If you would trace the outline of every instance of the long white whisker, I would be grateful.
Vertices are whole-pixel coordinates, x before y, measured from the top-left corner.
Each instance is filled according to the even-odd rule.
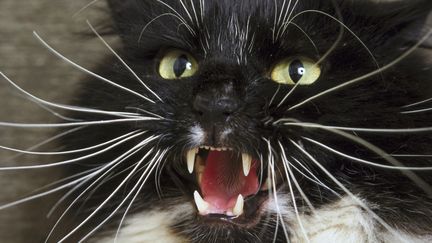
[[[395,236],[396,236],[400,239],[403,239],[398,232],[397,232],[388,224],[371,209],[361,200],[350,191],[338,180],[322,165],[309,153],[298,144],[292,140],[290,140],[293,145],[295,146],[304,154],[318,167],[336,184],[348,195],[361,207],[374,217],[377,222],[379,223]]]
[[[92,5],[96,3],[96,2],[100,0],[93,0],[87,4],[79,10],[74,14],[73,13],[72,17],[75,18],[83,12]]]
[[[297,180],[295,177],[295,176],[290,167],[292,166],[292,163],[290,163],[285,153],[283,146],[279,140],[278,143],[282,153],[282,160],[286,176],[288,177],[286,178],[291,178],[294,184],[310,209],[314,212],[315,210],[315,208],[311,202],[302,189]]]
[[[93,72],[88,70],[67,58],[61,54],[53,48],[38,35],[36,31],[34,31],[33,34],[48,50],[61,59],[79,70],[92,76],[113,86],[139,97],[152,103],[156,103],[154,101],[145,96],[134,91],[130,89],[120,85],[97,74]]]
[[[296,216],[298,222],[302,232],[307,242],[311,242],[307,234],[301,219],[300,216],[298,209],[296,200],[294,195],[294,191],[292,186],[291,181],[294,177],[294,175],[289,172],[290,169],[287,168],[289,163],[286,159],[286,157],[284,153],[284,150],[280,142],[279,143],[280,147],[283,154],[283,157],[282,157],[284,169],[287,177],[288,186],[290,191],[290,194],[294,209]],[[304,197],[309,203],[312,207],[313,209],[313,207],[308,198]],[[305,193],[301,194],[304,195],[304,194]]]
[[[427,108],[423,109],[409,111],[405,111],[399,113],[403,114],[412,114],[425,112],[432,111],[432,108]]]
[[[275,172],[275,164],[274,157],[272,153],[272,147],[270,141],[264,138],[262,139],[266,142],[268,147],[269,153],[268,157],[269,165],[272,187],[274,188],[273,195],[273,199],[275,202],[276,207],[277,211],[277,214],[280,215],[280,220],[286,239],[289,239],[289,235],[285,223],[283,216],[281,213],[281,210],[279,205],[279,201],[277,195],[276,185]]]
[[[141,114],[134,113],[120,112],[110,111],[106,111],[88,108],[59,104],[47,101],[37,97],[28,92],[19,86],[3,73],[1,72],[0,71],[0,75],[14,87],[19,91],[30,98],[30,100],[37,103],[41,105],[45,105],[61,109],[74,111],[90,113],[98,114],[102,114],[114,116],[127,117],[135,117],[140,115]]]
[[[143,187],[148,179],[150,175],[155,168],[155,166],[159,165],[159,164],[161,160],[165,155],[168,150],[167,148],[166,150],[162,152],[162,153],[156,161],[154,166],[148,171],[147,170],[143,172],[143,174],[141,178],[143,178],[145,174],[147,174],[141,183],[136,183],[138,184],[136,185],[141,184],[137,191],[137,192],[131,200],[131,201],[123,214],[122,218],[117,229],[117,230],[114,243],[115,241],[116,243],[122,226],[127,214],[132,206],[134,201],[135,201],[139,193],[140,192],[141,192]]]
[[[403,108],[407,108],[419,105],[432,101],[432,98],[431,98],[418,102],[401,107]]]
[[[4,122],[0,122],[0,126],[6,127],[25,128],[53,128],[68,127],[72,127],[90,125],[99,125],[114,124],[119,123],[134,122],[143,121],[160,120],[159,118],[141,117],[137,118],[115,119],[110,120],[106,120],[88,121],[83,122],[61,123],[51,123],[53,124],[45,123],[40,123],[42,124],[34,123],[22,123]]]
[[[3,205],[0,206],[0,211],[17,205],[33,200],[39,198],[43,197],[62,190],[78,183],[90,177],[92,175],[88,175],[83,177],[82,177],[71,182],[69,182],[63,185],[47,191],[37,194],[31,196]]]
[[[402,166],[404,167],[396,166],[392,166],[384,165],[369,161],[345,154],[328,146],[321,143],[315,140],[306,137],[302,137],[302,138],[315,144],[332,152],[336,154],[349,159],[355,161],[365,164],[380,168],[388,169],[393,170],[402,170],[417,171],[421,171],[432,170],[432,167],[408,167]]]
[[[162,4],[168,8],[175,14],[176,14],[178,18],[182,23],[189,31],[193,36],[196,36],[196,32],[194,30],[187,22],[173,7],[166,3],[161,0],[157,0],[158,2]]]
[[[77,158],[53,163],[41,165],[18,166],[14,167],[2,167],[1,166],[0,171],[15,170],[37,169],[40,169],[53,167],[70,164],[73,163],[96,156],[112,149],[126,142],[139,136],[144,134],[146,132],[140,132],[124,139],[108,147],[91,154],[83,156]]]
[[[312,128],[316,128],[335,129],[344,131],[363,132],[385,133],[415,133],[430,132],[432,131],[432,127],[410,128],[397,128],[393,129],[379,128],[359,128],[351,127],[331,126],[323,125],[315,123],[306,123],[286,122],[288,123],[283,123],[284,125],[291,126],[296,126]]]
[[[332,189],[323,182],[315,175],[302,163],[297,159],[293,157],[290,158],[292,159],[310,175],[312,176],[310,177],[306,175],[300,170],[295,166],[292,164],[290,165],[309,180],[321,186],[330,191],[335,195],[340,198],[342,198],[342,195],[341,195]]]
[[[86,21],[88,25],[93,32],[101,41],[112,53],[131,73],[146,89],[156,97],[159,101],[163,102],[163,101],[153,90],[148,87],[145,83],[136,73],[112,48],[102,37],[91,24],[88,19],[87,21]]]
[[[0,149],[16,152],[24,154],[39,155],[60,155],[78,153],[87,151],[91,150],[111,144],[115,142],[131,135],[138,132],[140,130],[136,130],[136,131],[123,135],[114,139],[109,140],[109,141],[92,146],[80,149],[74,150],[55,152],[38,152],[34,151],[24,150],[13,148],[2,146],[0,144]]]
[[[424,42],[428,39],[431,34],[432,36],[432,29],[428,31],[428,32],[423,38],[412,47],[404,53],[394,60],[386,65],[376,70],[357,78],[351,80],[319,93],[318,94],[306,99],[303,101],[293,106],[288,109],[290,111],[297,108],[309,102],[329,93],[336,91],[353,84],[363,80],[381,73],[397,64],[412,53]]]
[[[79,229],[87,222],[97,213],[102,209],[104,205],[106,205],[123,186],[127,183],[134,173],[144,161],[146,157],[144,156],[137,164],[133,169],[125,178],[113,191],[103,202],[86,217],[83,221],[60,240],[59,239],[59,243],[63,242]]]
[[[109,173],[125,160],[132,156],[141,150],[145,143],[140,143],[118,157],[112,161],[105,165],[99,170],[98,170],[96,175],[102,173],[105,169],[110,168],[106,171],[94,181],[76,197],[64,211],[52,228],[47,237],[44,243],[47,243],[49,239],[61,221],[64,217],[81,197],[97,183],[105,177]],[[73,193],[71,190],[67,195],[63,196],[57,203],[50,212],[51,214],[55,209],[65,198]],[[143,157],[147,157],[154,150],[152,149]],[[76,187],[74,190],[78,189],[80,187]],[[148,140],[149,143],[152,140]]]
[[[319,128],[349,139],[363,146],[379,156],[391,164],[401,167],[405,167],[404,164],[392,157],[386,152],[376,146],[365,140],[341,130],[323,127],[320,127],[319,124],[315,124]],[[401,172],[413,181],[418,186],[425,192],[429,195],[432,195],[432,191],[430,185],[412,171],[406,170],[402,170]]]

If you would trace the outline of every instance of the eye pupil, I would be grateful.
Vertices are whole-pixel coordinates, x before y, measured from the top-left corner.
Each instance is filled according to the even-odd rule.
[[[292,61],[290,65],[289,66],[289,74],[292,80],[296,83],[301,80],[301,79],[306,73],[306,69],[305,69],[303,64],[300,60],[296,59],[297,60]]]
[[[178,78],[182,76],[186,70],[191,70],[192,68],[192,64],[189,60],[187,56],[188,55],[182,55],[178,57],[174,63],[173,67],[173,71],[176,77]]]

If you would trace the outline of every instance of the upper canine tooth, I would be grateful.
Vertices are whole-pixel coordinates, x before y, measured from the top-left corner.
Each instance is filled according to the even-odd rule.
[[[205,215],[207,214],[206,211],[208,210],[209,206],[209,205],[201,196],[198,191],[195,191],[194,193],[194,197],[195,203],[199,212],[201,215]]]
[[[243,171],[245,176],[249,176],[247,175],[249,174],[252,162],[252,158],[249,154],[243,153],[242,152],[242,157]]]
[[[187,153],[187,165],[189,173],[192,174],[194,170],[195,158],[195,157],[198,152],[198,148],[196,148],[189,150]]]
[[[234,215],[239,216],[242,214],[243,214],[244,203],[244,199],[242,195],[240,193],[237,199],[236,203],[232,211]]]

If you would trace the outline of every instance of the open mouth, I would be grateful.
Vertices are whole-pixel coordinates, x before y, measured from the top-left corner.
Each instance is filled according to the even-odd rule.
[[[256,215],[260,205],[266,197],[270,184],[267,179],[264,183],[261,183],[261,163],[258,159],[254,159],[250,154],[237,152],[230,148],[216,148],[208,146],[203,146],[189,150],[186,154],[187,167],[190,174],[194,174],[199,188],[194,193],[194,200],[199,214],[211,218],[229,219],[233,220],[242,216],[243,218]]]

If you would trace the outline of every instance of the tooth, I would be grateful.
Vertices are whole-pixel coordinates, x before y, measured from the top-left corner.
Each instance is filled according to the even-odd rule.
[[[208,150],[211,148],[208,146],[204,146],[205,149]]]
[[[187,165],[189,173],[192,174],[194,170],[195,158],[195,156],[198,150],[197,148],[193,149],[192,149],[188,151],[187,156]]]
[[[242,159],[243,167],[243,171],[245,176],[249,176],[247,175],[249,174],[252,162],[252,158],[249,154],[243,153],[242,154]]]
[[[205,215],[207,210],[209,206],[209,205],[201,196],[198,191],[195,191],[194,193],[194,197],[195,203],[199,212],[201,215]]]
[[[236,203],[233,209],[233,214],[237,216],[241,216],[239,215],[243,214],[244,200],[243,196],[240,193],[237,199]]]
[[[216,148],[217,151],[222,151],[222,149],[220,148]]]

